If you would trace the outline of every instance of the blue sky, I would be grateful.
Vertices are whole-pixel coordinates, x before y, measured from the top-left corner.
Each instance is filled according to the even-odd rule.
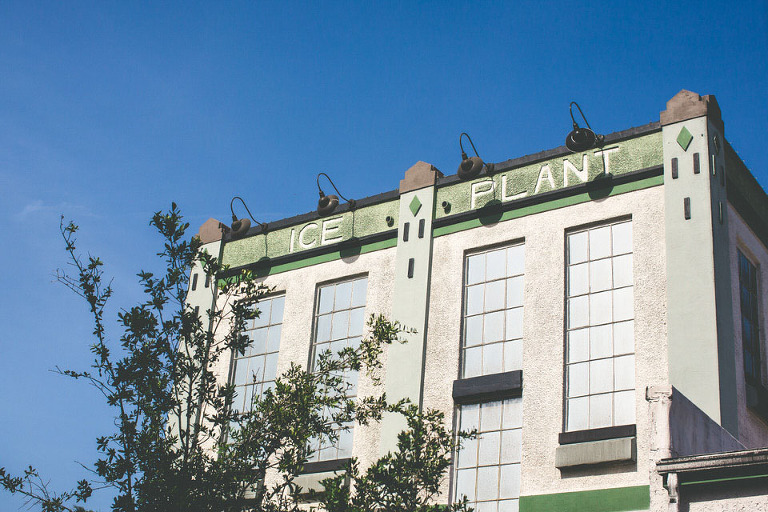
[[[102,257],[117,289],[111,313],[139,299],[136,271],[156,268],[157,239],[147,225],[152,213],[177,201],[194,230],[210,216],[228,221],[231,196],[242,195],[258,220],[270,221],[313,210],[316,204],[315,175],[328,172],[346,197],[360,198],[396,188],[405,170],[418,160],[428,161],[447,174],[454,174],[460,158],[457,136],[467,130],[485,161],[501,161],[561,145],[570,128],[569,101],[578,100],[595,131],[608,133],[657,120],[667,101],[681,89],[716,95],[723,112],[726,136],[764,187],[768,186],[768,169],[762,155],[768,128],[768,7],[766,1],[712,2],[314,2],[45,2],[7,1],[0,3],[0,217],[6,230],[0,252],[2,293],[0,350],[0,465],[18,472],[29,463],[40,468],[55,488],[66,488],[85,473],[77,463],[93,461],[95,437],[111,429],[111,416],[92,389],[49,372],[56,366],[81,369],[89,365],[90,324],[85,308],[72,293],[53,282],[53,272],[67,263],[57,228],[62,214],[81,225],[80,248]],[[24,501],[0,493],[0,510],[16,510]],[[109,510],[109,495],[95,497],[92,508]]]

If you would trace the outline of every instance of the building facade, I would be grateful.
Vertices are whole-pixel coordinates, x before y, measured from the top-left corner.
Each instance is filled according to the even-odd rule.
[[[753,489],[768,486],[768,470],[748,454],[768,445],[768,303],[768,197],[725,139],[720,109],[714,97],[682,91],[669,101],[658,122],[607,135],[602,145],[577,154],[563,147],[494,164],[469,181],[444,174],[423,161],[408,169],[397,190],[341,205],[329,215],[307,214],[271,223],[268,232],[256,227],[236,240],[224,225],[211,219],[199,231],[207,249],[233,269],[251,268],[274,292],[261,305],[262,315],[251,327],[254,345],[247,355],[222,362],[220,376],[235,383],[244,405],[294,362],[311,366],[320,350],[355,345],[364,334],[364,318],[378,312],[416,329],[405,344],[388,347],[383,388],[391,399],[407,398],[425,408],[443,410],[450,429],[477,429],[480,435],[454,456],[454,466],[444,486],[444,502],[465,494],[477,511],[524,511],[727,510],[736,498],[696,498],[709,480],[749,481],[749,502],[768,508],[768,496]],[[335,447],[318,447],[302,483],[311,486],[354,455],[365,466],[394,448],[403,420],[393,416],[343,435]],[[199,282],[192,272],[189,301],[204,310],[213,304],[215,285]],[[365,375],[359,375],[354,390],[358,397],[381,392]],[[691,457],[733,451],[727,463]],[[738,468],[727,474],[710,470],[719,463]],[[725,494],[739,493],[736,483]]]

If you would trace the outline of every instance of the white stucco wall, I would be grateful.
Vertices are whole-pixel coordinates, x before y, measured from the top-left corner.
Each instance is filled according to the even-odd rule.
[[[741,330],[740,293],[738,263],[738,250],[742,251],[758,268],[759,310],[762,322],[759,326],[763,352],[763,377],[764,385],[768,379],[768,324],[768,303],[766,303],[766,293],[768,289],[768,250],[761,242],[734,208],[729,204],[728,209],[730,234],[731,278],[733,305],[734,342],[736,349],[735,359],[738,405],[739,427],[739,440],[748,448],[756,448],[768,446],[768,424],[746,406],[746,392],[743,357],[743,342]]]
[[[652,470],[649,454],[650,431],[645,389],[647,385],[668,385],[667,371],[664,206],[664,187],[659,186],[460,232],[436,238],[434,244],[425,376],[424,407],[444,410],[449,426],[453,423],[454,406],[451,394],[453,380],[458,377],[460,357],[463,265],[465,251],[495,244],[524,240],[526,250],[524,305],[522,475],[521,496],[649,484],[649,474]],[[586,224],[602,222],[631,215],[633,225],[635,302],[636,404],[638,460],[636,468],[631,464],[621,468],[601,466],[593,469],[562,472],[555,467],[555,451],[563,424],[565,245],[565,230]],[[443,492],[448,492],[447,481]]]

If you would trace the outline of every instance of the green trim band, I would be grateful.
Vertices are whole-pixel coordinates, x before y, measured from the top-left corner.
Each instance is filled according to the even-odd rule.
[[[760,474],[758,475],[753,475],[732,477],[728,477],[706,480],[694,481],[686,482],[682,482],[681,485],[689,485],[706,484],[713,483],[730,481],[751,479],[760,478],[768,478],[768,474]]]
[[[513,210],[503,212],[497,222],[509,220],[560,208],[593,201],[588,193],[582,193],[567,197],[537,204]],[[607,197],[618,195],[656,186],[663,185],[664,181],[663,175],[661,175],[615,186]],[[477,218],[445,226],[438,227],[433,230],[433,238],[483,226],[482,218]]]
[[[639,486],[553,494],[525,496],[520,496],[519,507],[520,512],[620,512],[624,512],[650,509],[650,485]]]
[[[297,269],[341,259],[347,257],[345,249],[327,253],[286,263],[276,265],[269,267],[250,269],[257,277],[263,277]],[[397,238],[391,238],[382,241],[374,242],[360,246],[360,254],[368,253],[397,246]],[[222,284],[233,278],[232,277],[224,279],[219,279],[218,283]]]

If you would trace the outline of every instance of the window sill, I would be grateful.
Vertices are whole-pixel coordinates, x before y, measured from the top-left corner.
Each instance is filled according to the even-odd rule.
[[[453,389],[452,396],[456,404],[466,404],[500,400],[520,396],[522,391],[522,370],[508,372],[456,380],[453,382]]]
[[[626,425],[621,426],[571,432],[560,433],[560,446],[556,447],[555,467],[560,468],[570,468],[600,464],[631,462],[635,462],[637,458],[636,435],[636,425]]]
[[[636,436],[636,424],[624,425],[576,431],[559,433],[559,445],[596,441],[619,438]]]

